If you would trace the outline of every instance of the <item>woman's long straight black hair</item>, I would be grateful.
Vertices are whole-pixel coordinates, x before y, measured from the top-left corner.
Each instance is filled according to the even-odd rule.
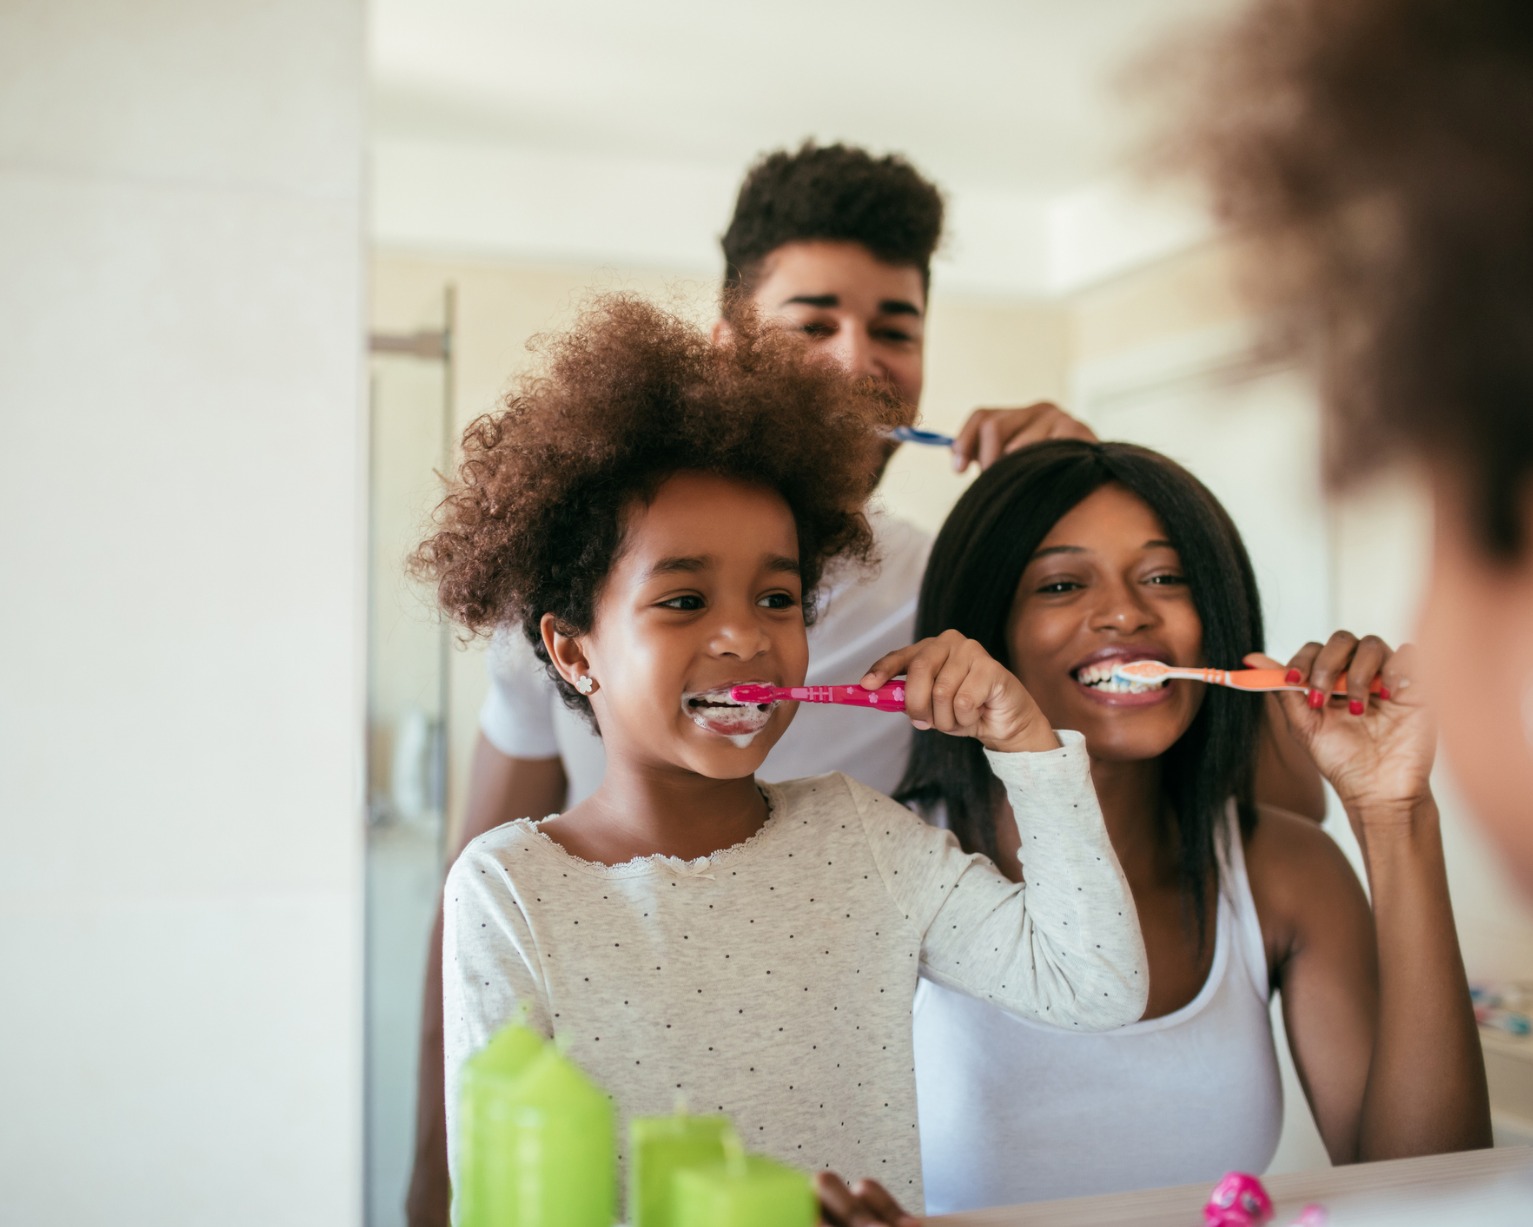
[[[1201,623],[1204,660],[1218,667],[1238,667],[1244,654],[1263,649],[1263,631],[1259,595],[1249,558],[1233,521],[1206,487],[1178,464],[1151,450],[1128,444],[1059,440],[1039,444],[1002,458],[979,476],[957,502],[936,539],[920,592],[915,634],[924,638],[952,628],[979,642],[996,659],[1014,669],[1006,633],[1022,572],[1055,523],[1094,491],[1114,483],[1137,495],[1159,518],[1177,552]],[[1248,833],[1254,821],[1251,790],[1262,703],[1252,696],[1210,686],[1190,727],[1162,758],[1164,794],[1174,817],[1179,883],[1202,940],[1208,884],[1216,862],[1215,833],[1231,796],[1237,800],[1242,828]],[[997,857],[993,779],[977,741],[917,731],[909,765],[896,796],[921,808],[945,806],[948,824],[965,850]]]

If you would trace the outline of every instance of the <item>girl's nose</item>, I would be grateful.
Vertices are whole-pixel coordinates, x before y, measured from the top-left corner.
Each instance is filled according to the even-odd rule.
[[[749,659],[770,648],[771,640],[756,618],[743,613],[722,615],[717,621],[712,632],[710,644],[712,650],[719,655],[729,655],[741,659]]]

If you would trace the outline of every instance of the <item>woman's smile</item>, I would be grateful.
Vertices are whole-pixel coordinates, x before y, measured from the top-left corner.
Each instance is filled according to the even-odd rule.
[[[1169,701],[1173,692],[1166,682],[1142,682],[1114,678],[1114,669],[1120,664],[1145,660],[1173,663],[1169,651],[1161,647],[1147,644],[1110,646],[1096,652],[1070,672],[1080,689],[1091,701],[1113,707],[1141,707]]]

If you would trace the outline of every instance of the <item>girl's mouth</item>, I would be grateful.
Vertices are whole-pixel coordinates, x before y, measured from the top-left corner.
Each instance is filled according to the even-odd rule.
[[[732,700],[729,695],[730,685],[705,691],[683,694],[682,707],[694,724],[710,733],[733,740],[740,746],[747,744],[766,726],[773,712],[773,704],[744,704]]]

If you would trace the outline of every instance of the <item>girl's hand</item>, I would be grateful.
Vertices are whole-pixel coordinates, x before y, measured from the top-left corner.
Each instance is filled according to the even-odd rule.
[[[1323,646],[1311,641],[1288,664],[1288,680],[1309,687],[1308,693],[1282,692],[1278,696],[1292,731],[1338,794],[1354,824],[1405,822],[1430,793],[1429,777],[1435,752],[1436,731],[1420,682],[1416,650],[1408,644],[1395,651],[1375,635],[1359,638],[1339,630]],[[1246,663],[1261,667],[1282,667],[1273,659],[1253,653]],[[1328,698],[1338,681],[1345,683],[1346,697]],[[1369,687],[1376,676],[1383,685],[1377,696],[1370,696]]]
[[[850,1187],[834,1172],[824,1171],[816,1175],[816,1190],[820,1201],[822,1222],[827,1227],[918,1227],[920,1220],[906,1212],[882,1186],[871,1180],[862,1180]]]
[[[1058,748],[1060,744],[1046,718],[1017,678],[987,654],[980,644],[952,630],[884,655],[860,681],[865,688],[875,688],[904,673],[906,714],[917,729],[934,729],[951,735],[974,737],[988,748],[999,752],[1042,751]]]

